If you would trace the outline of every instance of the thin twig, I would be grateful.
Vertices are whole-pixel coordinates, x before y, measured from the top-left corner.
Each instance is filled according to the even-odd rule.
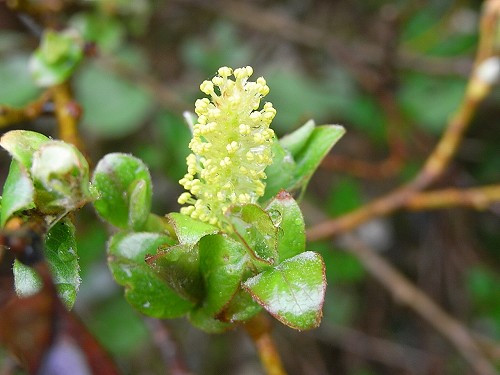
[[[265,315],[259,313],[256,317],[245,323],[244,328],[255,343],[261,362],[265,370],[267,375],[287,375],[283,367],[280,356],[270,335],[271,325],[269,321]]]
[[[361,261],[364,266],[392,295],[396,301],[409,307],[430,323],[435,329],[448,339],[477,372],[482,375],[493,375],[497,373],[494,367],[488,360],[473,336],[463,324],[448,314],[436,304],[423,292],[411,283],[406,277],[368,246],[352,235],[345,235],[342,239],[342,244]]]
[[[363,223],[375,217],[386,215],[404,206],[411,197],[431,184],[442,174],[455,154],[477,108],[479,103],[483,100],[490,91],[493,82],[484,80],[478,73],[481,63],[488,57],[492,50],[489,44],[484,41],[490,39],[486,36],[496,32],[495,24],[492,19],[498,21],[500,10],[500,5],[495,6],[485,6],[480,26],[481,38],[476,60],[475,68],[470,77],[465,95],[457,112],[451,118],[444,133],[431,154],[420,171],[409,183],[366,205],[345,215],[318,224],[308,230],[308,237],[311,241],[333,236],[346,232]],[[488,2],[492,3],[497,0]]]
[[[323,342],[327,342],[337,346],[347,352],[353,353],[363,358],[383,364],[387,366],[404,370],[408,373],[426,375],[430,373],[432,368],[436,364],[438,360],[437,356],[418,349],[403,345],[381,338],[370,336],[360,331],[346,327],[323,322],[320,330],[314,331],[314,336]]]
[[[78,132],[78,122],[81,116],[82,111],[80,106],[74,99],[70,87],[69,82],[64,82],[51,88],[55,108],[55,112],[58,123],[59,138],[64,141],[73,144],[82,150],[82,142],[79,137]]]
[[[23,107],[19,108],[8,106],[0,106],[0,129],[18,123],[25,121],[30,121],[40,116],[44,111],[46,106],[51,99],[51,92],[48,90],[43,92],[37,99],[29,103]]]
[[[399,155],[391,154],[384,160],[377,162],[371,162],[347,157],[340,155],[327,155],[323,160],[321,164],[321,168],[330,171],[346,172],[351,176],[372,180],[382,180],[392,177],[398,173],[403,165],[403,160]]]
[[[485,210],[493,204],[500,202],[500,185],[489,185],[480,187],[464,189],[451,188],[415,194],[405,203],[404,207],[411,210],[419,210],[440,209],[450,207],[464,206],[473,208],[479,210]]]

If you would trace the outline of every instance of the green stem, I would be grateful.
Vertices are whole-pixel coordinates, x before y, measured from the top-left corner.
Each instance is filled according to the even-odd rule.
[[[259,314],[254,318],[247,322],[244,326],[247,332],[254,342],[256,346],[261,362],[267,374],[268,375],[286,375],[286,372],[283,367],[280,356],[277,350],[270,333],[271,329],[271,324],[265,315]]]

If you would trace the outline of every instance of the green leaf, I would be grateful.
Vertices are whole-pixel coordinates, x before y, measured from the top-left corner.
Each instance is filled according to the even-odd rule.
[[[172,244],[171,238],[163,234],[142,232],[136,233],[127,233],[121,232],[112,237],[108,246],[109,257],[107,261],[116,281],[125,287],[125,296],[128,302],[138,310],[146,315],[158,318],[173,318],[182,316],[192,308],[194,304],[184,299],[171,289],[153,270],[145,261],[147,254],[154,254],[160,246]]]
[[[204,285],[202,276],[200,272],[198,248],[190,245],[181,244],[165,248],[160,248],[157,253],[146,258],[148,264],[167,284],[172,289],[184,298],[195,303],[199,302],[202,298]]]
[[[167,218],[169,222],[173,227],[178,239],[179,243],[193,246],[198,243],[201,238],[207,235],[218,233],[219,229],[214,226],[192,218],[186,215],[174,212],[167,215]]]
[[[363,202],[360,184],[356,179],[349,177],[339,177],[336,183],[330,190],[328,198],[325,206],[327,213],[333,217],[338,216],[351,211],[361,206]]]
[[[254,301],[251,295],[246,291],[240,288],[230,301],[223,309],[220,313],[217,314],[217,319],[222,321],[231,323],[240,322],[244,322],[250,319],[263,310],[262,308],[258,303]]]
[[[292,155],[289,151],[282,147],[281,142],[275,139],[272,145],[272,150],[273,160],[272,164],[267,167],[265,171],[267,177],[265,181],[266,185],[264,196],[260,199],[261,202],[265,202],[275,196],[280,190],[284,189],[286,190],[291,188],[294,176],[294,172],[296,165]]]
[[[69,309],[73,306],[80,283],[79,268],[75,235],[75,229],[71,221],[66,219],[54,225],[48,233],[45,239],[45,244],[44,253],[53,275],[53,279],[58,291],[59,296]],[[21,295],[28,295],[40,289],[41,284],[37,274],[33,269],[24,265],[17,261],[14,265],[14,270],[16,291]]]
[[[117,153],[107,155],[99,161],[94,172],[92,182],[100,197],[94,203],[95,208],[100,216],[118,228],[125,229],[141,230],[148,218],[151,205],[152,191],[150,175],[148,169],[142,161],[130,155]]]
[[[293,132],[286,135],[279,140],[280,144],[293,155],[297,155],[304,147],[307,141],[311,135],[315,127],[315,123],[313,120],[309,120],[303,125],[297,129]]]
[[[346,130],[342,126],[334,125],[325,125],[323,126],[316,126],[305,144],[297,154],[293,155],[295,159],[296,165],[294,176],[294,188],[304,190],[312,175],[318,167],[323,159],[328,153],[335,143],[342,137]]]
[[[401,88],[398,92],[398,101],[407,115],[414,119],[415,123],[425,130],[436,134],[440,134],[446,125],[449,117],[459,105],[468,82],[464,78],[450,77],[445,77],[438,79],[423,74],[415,73],[406,73],[402,78],[402,83]]]
[[[266,209],[274,224],[278,229],[278,246],[279,262],[292,257],[301,253],[305,250],[306,240],[304,219],[299,206],[290,194],[285,191],[281,191],[268,205]]]
[[[241,206],[234,206],[230,208],[226,214],[228,219],[237,235],[246,247],[256,262],[256,266],[260,267],[273,264],[278,260],[277,243],[277,230],[268,214],[260,206],[253,204],[248,204]]]
[[[12,157],[23,165],[27,170],[31,170],[33,155],[41,146],[43,144],[50,141],[50,139],[44,135],[36,132],[23,130],[15,130],[5,133],[0,139],[0,146],[7,150]]]
[[[29,67],[35,81],[39,86],[46,87],[52,86],[63,82],[71,75],[83,57],[83,42],[76,30],[69,29],[61,32],[48,30],[43,34],[40,46],[35,51],[30,60]]]
[[[9,218],[16,212],[29,209],[34,208],[34,189],[33,184],[26,170],[20,163],[14,160],[11,163],[8,175],[5,182],[3,189],[2,204],[0,210],[0,227],[3,227]]]
[[[142,228],[146,221],[150,212],[151,202],[152,197],[151,186],[143,179],[139,179],[131,182],[129,189],[129,205],[128,228]]]
[[[319,326],[322,315],[322,309],[326,287],[325,267],[320,254],[308,251],[286,260],[274,268],[265,271],[245,281],[243,286],[252,296],[256,301],[282,323],[292,328],[300,330],[310,329]]]
[[[137,130],[143,123],[153,106],[154,98],[143,88],[136,83],[129,82],[115,72],[93,65],[87,65],[75,78],[75,94],[85,111],[85,115],[82,125],[85,129],[100,137],[114,138],[126,136]]]
[[[204,278],[205,284],[205,297],[202,308],[209,316],[216,316],[232,298],[239,288],[246,267],[250,260],[247,252],[244,246],[240,243],[223,234],[204,236],[200,241],[199,246],[200,268]]]
[[[35,100],[39,94],[40,90],[34,83],[28,69],[28,64],[29,56],[24,54],[20,48],[13,48],[7,53],[3,53],[0,62],[0,91],[0,101],[3,105],[20,107],[28,104],[31,100]],[[0,120],[0,124],[7,125],[3,120]],[[19,39],[15,44],[22,43]],[[7,32],[4,28],[3,35]]]
[[[48,214],[54,214],[67,212],[81,207],[92,198],[89,189],[89,166],[87,161],[77,148],[73,145],[60,141],[51,141],[43,143],[33,155],[31,170],[30,170],[35,188],[35,201],[37,209],[43,213]]]

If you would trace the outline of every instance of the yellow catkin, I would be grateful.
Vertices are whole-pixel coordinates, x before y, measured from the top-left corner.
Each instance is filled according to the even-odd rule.
[[[204,81],[200,86],[201,91],[210,97],[197,100],[195,104],[195,111],[198,116],[198,120],[193,129],[193,137],[189,145],[192,152],[187,158],[187,173],[179,182],[188,192],[184,192],[177,201],[182,205],[181,212],[194,218],[222,227],[224,223],[224,213],[231,205],[238,204],[255,203],[264,193],[265,168],[272,163],[272,153],[271,148],[275,133],[269,127],[276,113],[271,103],[266,102],[262,109],[259,109],[261,100],[270,90],[262,76],[256,82],[248,81],[254,70],[248,66],[233,70],[228,67],[222,67],[211,81]]]

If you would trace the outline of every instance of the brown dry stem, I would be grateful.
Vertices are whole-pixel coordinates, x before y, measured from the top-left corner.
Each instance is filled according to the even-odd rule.
[[[372,249],[352,235],[344,235],[343,240],[343,245],[361,261],[366,269],[390,292],[396,301],[409,307],[416,312],[452,343],[461,354],[470,364],[479,375],[493,375],[497,373],[494,367],[488,360],[473,336],[463,324],[448,314],[419,289],[401,273],[386,261]]]
[[[360,208],[338,218],[328,220],[311,227],[308,231],[308,238],[313,241],[338,235],[349,231],[374,217],[387,215],[404,206],[417,194],[433,183],[446,169],[457,150],[479,104],[487,95],[491,89],[492,82],[483,81],[477,72],[483,61],[493,55],[492,36],[495,32],[500,13],[500,5],[498,1],[492,0],[485,4],[480,27],[480,43],[476,58],[475,67],[470,77],[465,95],[459,108],[449,121],[445,131],[441,138],[417,175],[408,183]]]

